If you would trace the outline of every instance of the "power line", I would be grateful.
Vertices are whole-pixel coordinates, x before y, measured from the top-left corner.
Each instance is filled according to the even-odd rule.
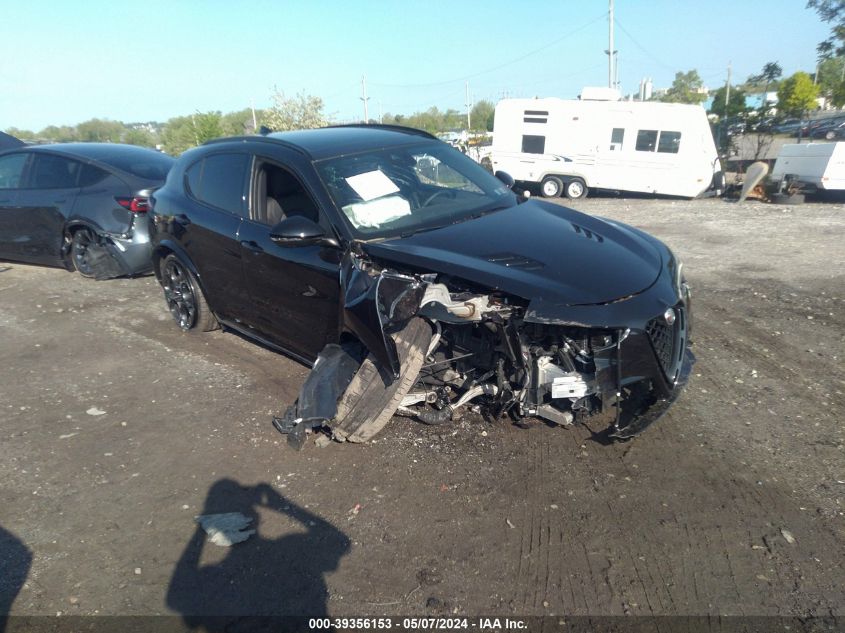
[[[547,49],[559,43],[592,25],[594,23],[607,17],[607,12],[603,12],[602,14],[551,42],[529,52],[519,57],[490,68],[475,73],[444,81],[420,84],[389,84],[370,82],[370,85],[389,88],[405,88],[428,87],[440,86],[463,81],[491,72],[495,71],[523,60],[537,53]]]
[[[654,61],[665,68],[671,71],[677,70],[671,67],[670,67],[640,44],[624,27],[619,21],[618,19],[614,19],[615,23],[630,40],[644,53]]]

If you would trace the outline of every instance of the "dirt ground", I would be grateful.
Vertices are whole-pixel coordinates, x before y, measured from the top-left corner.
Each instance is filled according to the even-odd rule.
[[[269,421],[295,398],[306,368],[230,333],[183,334],[172,324],[153,277],[93,282],[62,270],[0,263],[0,545],[10,574],[0,580],[0,593],[14,599],[11,614],[122,614],[303,613],[311,615],[480,614],[845,615],[845,450],[843,362],[845,355],[845,205],[817,203],[794,207],[707,201],[595,198],[573,204],[580,210],[629,222],[666,240],[683,259],[694,294],[696,366],[688,389],[667,415],[634,441],[605,446],[591,440],[590,428],[515,427],[505,421],[490,424],[471,414],[449,427],[429,427],[399,417],[372,443],[290,450]],[[256,519],[257,534],[230,549],[209,544],[192,519],[202,513],[237,511]]]

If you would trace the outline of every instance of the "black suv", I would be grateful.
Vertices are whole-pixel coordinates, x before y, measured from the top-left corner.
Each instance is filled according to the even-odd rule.
[[[211,330],[220,323],[315,366],[280,427],[288,432],[323,425],[337,438],[363,442],[381,429],[397,409],[428,423],[446,423],[456,409],[476,399],[495,415],[534,416],[564,426],[598,413],[610,412],[610,435],[630,438],[661,414],[678,394],[689,369],[689,292],[679,262],[662,242],[634,228],[514,194],[508,174],[493,176],[464,155],[422,131],[384,126],[342,126],[329,128],[213,141],[183,154],[152,199],[151,228],[154,267],[175,320],[183,330]]]

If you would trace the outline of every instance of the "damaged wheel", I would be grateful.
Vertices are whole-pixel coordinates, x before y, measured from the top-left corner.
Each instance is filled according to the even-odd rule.
[[[194,329],[205,332],[216,329],[219,325],[210,310],[203,294],[195,277],[174,254],[166,256],[162,266],[161,282],[168,307],[174,319],[182,330],[187,331]]]
[[[90,229],[84,228],[80,228],[74,232],[71,241],[71,259],[74,267],[79,274],[87,278],[92,278],[96,277],[96,272],[92,264],[91,257],[91,248],[96,246],[98,242],[96,235]]]
[[[389,369],[380,366],[371,354],[364,360],[344,393],[339,400],[333,430],[335,435],[353,442],[364,442],[376,435],[388,422],[416,381],[432,338],[432,328],[425,319],[414,317],[400,331],[393,334],[401,366],[401,376],[395,380]]]

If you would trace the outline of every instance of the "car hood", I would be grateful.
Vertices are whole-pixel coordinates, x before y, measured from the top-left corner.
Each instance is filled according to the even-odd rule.
[[[639,293],[652,285],[660,274],[662,257],[653,244],[623,224],[604,220],[546,202],[530,200],[516,206],[463,222],[405,237],[363,244],[363,248],[371,257],[429,272],[443,273],[529,300],[539,299],[560,305],[585,305],[605,303]]]

